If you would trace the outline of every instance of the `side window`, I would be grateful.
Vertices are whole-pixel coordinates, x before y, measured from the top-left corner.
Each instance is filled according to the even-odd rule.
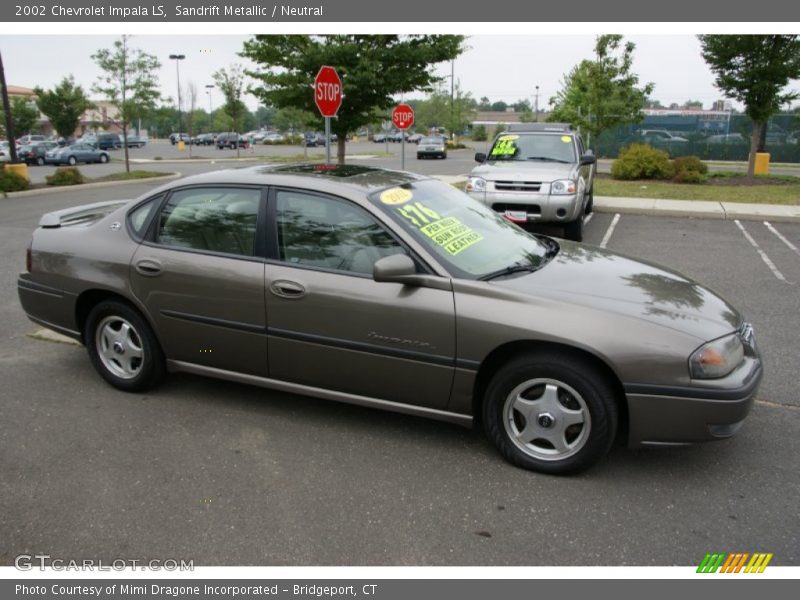
[[[160,213],[157,242],[169,246],[249,256],[254,255],[257,219],[261,193],[259,189],[229,188],[193,188],[174,192]]]
[[[128,220],[130,227],[136,238],[140,239],[144,237],[147,227],[150,222],[150,217],[156,207],[160,202],[163,197],[159,195],[142,204],[133,210],[128,215]]]
[[[382,257],[405,252],[403,247],[377,223],[375,219],[364,209],[344,201],[291,191],[277,191],[277,229],[280,260],[290,263],[324,268],[368,275],[372,274],[374,263]]]

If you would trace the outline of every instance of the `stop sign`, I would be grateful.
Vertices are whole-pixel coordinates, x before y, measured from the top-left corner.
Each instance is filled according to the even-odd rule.
[[[315,98],[315,102],[322,116],[327,117],[334,117],[338,111],[342,103],[342,81],[334,68],[329,66],[322,66],[317,75],[314,82]]]
[[[394,108],[392,112],[392,122],[397,129],[404,130],[410,128],[414,122],[414,112],[412,107],[405,103],[401,103]]]

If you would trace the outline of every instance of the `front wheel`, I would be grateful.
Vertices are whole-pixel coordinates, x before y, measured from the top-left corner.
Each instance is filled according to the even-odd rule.
[[[42,157],[37,157],[36,162],[37,166],[43,166],[45,163],[44,158]]]
[[[584,215],[582,212],[578,217],[578,218],[564,225],[564,235],[566,239],[582,243],[584,235]]]
[[[502,367],[491,380],[484,397],[483,414],[487,435],[507,460],[517,466],[530,470],[553,474],[575,473],[589,468],[607,454],[616,434],[618,414],[614,391],[604,374],[589,363],[568,354],[533,353],[521,356]]]
[[[71,166],[73,166],[77,164],[77,160],[76,157],[72,156],[71,155],[68,159],[68,164]]]
[[[592,213],[593,211],[593,191],[594,190],[590,191],[586,200],[585,213],[587,215]]]
[[[99,158],[99,162],[103,164],[107,163],[109,159],[109,157],[105,154],[101,154]]]
[[[118,301],[110,300],[99,303],[90,311],[84,331],[84,338],[93,366],[104,379],[113,386],[123,391],[136,392],[145,390],[155,385],[164,374],[164,357],[158,342],[148,324],[138,312],[128,305]]]

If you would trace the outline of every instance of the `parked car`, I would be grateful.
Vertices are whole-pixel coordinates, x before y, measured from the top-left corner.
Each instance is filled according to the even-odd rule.
[[[181,371],[472,426],[478,418],[501,454],[516,466],[552,474],[584,470],[605,456],[618,434],[631,446],[671,445],[722,439],[736,434],[751,408],[763,371],[752,328],[735,308],[713,292],[677,272],[606,250],[528,233],[446,183],[418,175],[361,166],[312,164],[213,171],[175,181],[131,201],[110,201],[63,209],[43,215],[27,249],[26,270],[18,278],[19,301],[29,318],[85,344],[93,367],[112,387],[138,394],[156,385],[167,372]]]
[[[418,144],[422,140],[424,136],[421,134],[417,133],[413,133],[408,136],[407,141],[410,143]]]
[[[304,145],[308,147],[321,146],[325,146],[325,139],[323,133],[308,132],[304,134]]]
[[[175,145],[180,141],[187,143],[191,143],[191,136],[187,133],[171,133],[169,137],[169,142],[170,140],[171,145]]]
[[[429,158],[429,157],[447,159],[447,145],[441,137],[424,137],[419,143],[417,150],[417,159]]]
[[[85,143],[78,143],[67,146],[54,148],[45,152],[45,164],[64,165],[62,164],[74,165],[78,163],[107,163],[110,157],[108,153],[93,146]]]
[[[196,145],[214,145],[215,143],[216,134],[212,133],[204,133],[200,134],[194,138],[192,143]]]
[[[277,132],[269,132],[264,135],[261,139],[261,143],[268,144],[277,144],[282,143],[286,140],[285,136]],[[257,142],[260,140],[256,140]]]
[[[16,145],[21,146],[30,144],[34,142],[41,142],[46,141],[46,137],[44,135],[34,134],[28,134],[23,136],[16,140]]]
[[[658,129],[643,129],[635,131],[631,140],[632,142],[653,144],[676,143],[685,143],[689,141],[686,137],[677,136],[666,130]]]
[[[30,165],[36,165],[41,166],[45,164],[45,159],[47,151],[58,147],[57,142],[41,141],[21,146],[17,150],[19,159]]]
[[[249,142],[246,138],[235,132],[220,133],[216,138],[215,143],[218,149],[228,148],[232,149],[249,147]]]
[[[704,142],[710,144],[748,144],[750,140],[746,140],[742,134],[738,133],[731,133],[729,134],[725,134],[713,135],[705,138]]]
[[[383,143],[387,141],[387,134],[382,132],[377,132],[373,135],[372,139],[374,143]]]
[[[0,141],[0,162],[10,162],[11,159],[10,154],[10,145],[8,141],[2,140],[4,141]]]
[[[508,131],[497,136],[487,154],[477,153],[474,159],[481,164],[470,173],[466,186],[467,193],[473,198],[505,216],[508,220],[523,225],[530,223],[550,223],[562,225],[566,238],[582,242],[585,215],[593,210],[593,186],[596,167],[595,155],[585,148],[581,136],[567,124],[547,123],[530,123],[510,126]]]
[[[401,143],[404,139],[407,140],[409,136],[407,132],[401,131],[397,131],[391,134],[390,133],[389,141],[397,143]]]
[[[128,134],[127,139],[127,146],[130,148],[140,148],[146,146],[149,140],[147,137]],[[120,143],[122,143],[122,136],[120,136]]]

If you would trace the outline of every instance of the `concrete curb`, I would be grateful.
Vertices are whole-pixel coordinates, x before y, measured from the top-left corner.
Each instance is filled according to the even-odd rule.
[[[179,178],[183,175],[179,171],[162,176],[130,180],[112,181],[91,183],[65,186],[49,186],[45,188],[40,188],[15,192],[9,192],[4,194],[4,198],[12,198],[38,195],[55,193],[80,189],[91,189],[124,185],[140,184],[147,182],[154,182],[167,181]]]
[[[729,220],[739,219],[744,220],[766,220],[778,222],[800,222],[800,206],[704,201],[698,201],[595,196],[594,207],[597,212],[608,212],[617,213]]]

